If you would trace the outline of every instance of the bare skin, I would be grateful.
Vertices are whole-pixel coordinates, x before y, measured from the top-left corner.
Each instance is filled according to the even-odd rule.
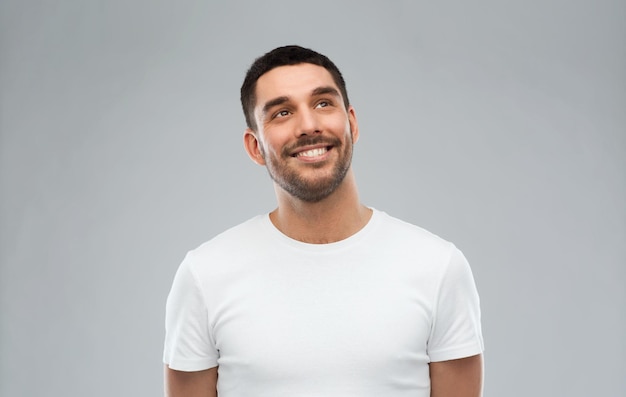
[[[482,397],[483,365],[482,354],[470,357],[454,360],[430,363],[431,393],[431,397]]]
[[[342,240],[356,233],[367,224],[372,215],[372,210],[360,203],[356,182],[351,166],[331,194],[321,200],[313,202],[300,199],[284,189],[280,182],[289,179],[285,176],[291,172],[313,186],[316,182],[331,180],[337,167],[348,154],[360,135],[354,107],[345,108],[338,89],[329,73],[319,66],[308,64],[295,65],[278,67],[261,76],[257,82],[255,116],[257,130],[247,129],[244,134],[244,146],[249,156],[255,163],[268,168],[273,177],[278,206],[270,215],[270,219],[277,229],[293,239],[312,244],[325,244]],[[482,357],[478,355],[464,359],[440,362],[430,364],[432,390],[431,397],[480,397],[482,387]],[[166,367],[166,397],[216,397],[217,368],[190,373],[172,370]],[[325,142],[338,142],[336,146],[318,144],[299,148],[297,142],[310,137],[326,138]],[[294,148],[292,155],[285,155],[285,148]],[[298,152],[310,153],[299,157]],[[322,149],[314,153],[313,149]]]
[[[283,148],[305,137],[325,136],[341,140],[344,145],[352,145],[358,141],[359,131],[354,107],[344,108],[342,98],[335,98],[331,95],[314,95],[315,90],[321,87],[331,87],[339,91],[329,73],[321,67],[307,64],[276,68],[260,77],[257,83],[257,106],[256,115],[258,131],[247,129],[244,134],[244,146],[250,158],[259,165],[268,166],[268,156],[279,156]],[[300,241],[319,244],[335,242],[347,238],[365,226],[372,215],[372,211],[360,203],[354,174],[351,167],[339,186],[325,199],[314,203],[303,201],[287,192],[278,183],[274,183],[278,206],[270,215],[270,219],[279,230],[288,236]],[[328,174],[337,161],[339,150],[329,152],[327,157],[309,159],[305,162],[295,158],[287,158],[280,166],[294,170],[312,181]],[[267,110],[265,104],[278,97],[289,98],[274,109]],[[286,115],[279,119],[272,118],[272,111],[284,109]],[[332,104],[321,110],[314,106],[319,101]]]
[[[217,367],[201,371],[188,372],[173,370],[166,365],[164,377],[165,381],[165,397],[217,397]]]
[[[276,195],[283,204],[270,213],[270,218],[274,225],[283,233],[297,240],[314,244],[325,244],[342,240],[354,234],[366,225],[372,215],[372,210],[357,202],[359,197],[348,197],[333,196],[315,206],[307,205],[291,200],[289,196],[284,197],[279,190]],[[351,191],[350,181],[345,181],[339,189]],[[346,201],[351,201],[355,202],[347,207],[351,209],[344,211],[340,209],[345,207]],[[354,180],[351,170],[345,179]]]

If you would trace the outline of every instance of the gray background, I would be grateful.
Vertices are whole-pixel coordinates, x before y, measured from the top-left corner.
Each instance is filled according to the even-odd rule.
[[[356,148],[355,168],[363,202],[455,241],[470,260],[482,300],[486,358],[485,396],[626,396],[626,269],[626,4],[622,1],[342,1],[330,2],[109,0],[105,1],[33,1],[3,0],[0,4],[0,183],[1,195],[0,396],[144,396],[162,394],[163,305],[175,271],[185,252],[221,231],[275,205],[272,187],[264,169],[250,162],[241,146],[244,124],[237,93],[246,69],[255,57],[277,45],[296,43],[324,52],[342,68],[360,124],[361,139]]]

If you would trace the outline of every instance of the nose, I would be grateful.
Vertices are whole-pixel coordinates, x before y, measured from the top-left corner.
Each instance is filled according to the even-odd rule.
[[[318,117],[312,109],[308,109],[299,111],[299,121],[297,133],[297,137],[314,134],[321,132],[321,126]]]

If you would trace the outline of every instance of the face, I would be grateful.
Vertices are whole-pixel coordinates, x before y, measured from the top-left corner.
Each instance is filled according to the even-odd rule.
[[[258,131],[246,130],[244,138],[247,152],[254,161],[266,167],[271,177],[280,188],[292,196],[306,202],[317,202],[327,197],[339,187],[350,168],[353,143],[358,139],[358,128],[353,107],[346,109],[339,90],[330,74],[325,68],[306,63],[297,65],[276,67],[257,79],[256,96],[257,100],[254,111]]]

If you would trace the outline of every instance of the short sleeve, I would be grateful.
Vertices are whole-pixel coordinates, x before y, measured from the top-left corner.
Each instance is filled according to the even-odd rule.
[[[428,343],[428,355],[432,362],[443,361],[468,357],[482,353],[484,348],[481,327],[479,296],[470,267],[465,257],[456,247],[452,246],[450,258],[440,283],[435,302],[431,333]]]
[[[193,271],[193,256],[190,252],[184,259],[176,273],[171,290],[167,299],[165,321],[166,334],[165,339],[163,361],[172,369],[184,371],[198,371],[217,366],[218,353],[210,329],[207,308],[198,280]]]

